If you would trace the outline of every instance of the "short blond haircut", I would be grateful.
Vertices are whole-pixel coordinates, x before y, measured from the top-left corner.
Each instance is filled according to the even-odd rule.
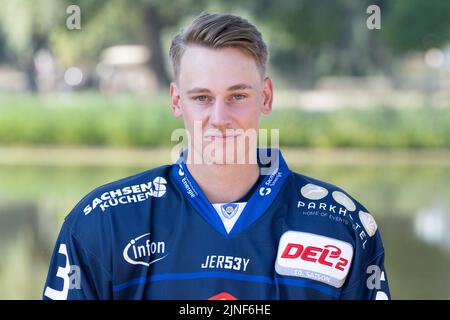
[[[254,58],[262,77],[265,75],[268,56],[268,50],[261,34],[254,25],[250,23],[245,19],[236,15],[203,12],[192,21],[185,29],[181,29],[179,33],[173,38],[169,53],[176,81],[179,75],[181,59],[188,45],[191,44],[216,49],[229,47],[236,48],[247,54],[251,55]]]

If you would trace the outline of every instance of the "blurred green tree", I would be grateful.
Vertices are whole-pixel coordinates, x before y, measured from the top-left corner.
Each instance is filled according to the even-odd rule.
[[[37,87],[33,57],[37,51],[48,46],[49,35],[55,26],[62,22],[64,10],[63,3],[57,0],[41,0],[37,1],[17,0],[3,0],[1,5],[0,16],[0,30],[3,35],[6,49],[6,54],[10,60],[18,65],[27,74],[28,86],[29,90],[36,91]]]
[[[388,46],[397,52],[406,52],[412,50],[424,50],[435,47],[440,47],[450,40],[450,1],[444,0],[429,0],[425,1],[419,0],[396,0],[389,3],[389,11],[383,23],[386,30],[384,34]]]
[[[334,74],[362,76],[381,72],[392,76],[395,57],[410,50],[422,50],[443,45],[450,40],[450,1],[442,0],[398,0],[394,1],[382,0],[323,0],[319,1],[309,0],[249,0],[242,2],[235,0],[227,0],[226,8],[230,9],[238,7],[245,8],[262,27],[271,48],[272,63],[288,84],[292,83],[295,87],[302,86],[311,87],[320,76]],[[366,11],[367,7],[374,4],[381,8],[381,30],[370,30],[365,26],[368,15]]]
[[[162,36],[164,30],[178,25],[185,16],[204,10],[206,0],[186,0],[174,1],[140,0],[131,2],[124,0],[101,1],[79,0],[78,4],[82,13],[82,31],[73,31],[62,28],[57,29],[52,36],[52,44],[60,57],[63,63],[69,65],[88,61],[97,62],[99,53],[105,48],[112,45],[141,43],[147,45],[151,52],[149,66],[155,74],[159,84],[163,87],[168,86],[169,78],[165,63],[167,54],[163,51]]]
[[[40,48],[47,48],[53,52],[62,66],[83,65],[94,68],[102,50],[112,45],[127,44],[145,44],[152,50],[149,64],[162,88],[168,85],[167,51],[163,46],[163,36],[168,30],[173,31],[185,23],[187,18],[198,14],[202,11],[215,11],[241,14],[257,24],[270,46],[272,67],[285,81],[284,85],[310,87],[323,75],[338,74],[359,76],[381,71],[390,74],[395,56],[411,50],[421,50],[444,45],[450,38],[450,1],[440,0],[365,0],[361,1],[347,0],[211,0],[136,0],[132,2],[124,0],[99,1],[79,0],[75,2],[81,9],[81,30],[67,30],[65,23],[67,6],[74,4],[69,0],[3,0],[0,12],[0,55],[26,72],[30,90],[36,90],[36,76],[32,58]],[[366,26],[366,9],[371,3],[381,7],[381,30],[368,30]]]
[[[0,15],[0,30],[3,35],[3,41],[7,49],[9,61],[20,66],[26,73],[28,78],[28,86],[31,91],[36,91],[36,76],[33,61],[34,56],[39,49],[48,48],[58,57],[58,61],[64,66],[68,66],[76,64],[85,64],[93,66],[98,60],[100,52],[109,45],[143,43],[150,47],[152,55],[148,65],[154,72],[161,86],[166,86],[170,80],[165,65],[165,55],[163,51],[161,38],[164,29],[178,25],[181,19],[187,15],[202,11],[205,5],[206,0],[186,0],[174,1],[140,0],[131,3],[125,0],[95,1],[87,0],[80,0],[75,3],[81,8],[81,30],[67,30],[65,23],[67,17],[66,8],[74,2],[67,0],[41,0],[37,1],[19,0],[3,0]]]
[[[389,59],[379,31],[369,30],[366,25],[367,15],[366,10],[369,5],[375,4],[381,7],[382,15],[387,11],[386,0],[366,0],[362,1],[344,0],[325,0],[321,1],[307,0],[286,0],[282,1],[260,0],[250,0],[247,4],[255,14],[255,19],[268,26],[267,30],[270,40],[273,63],[281,73],[297,86],[311,87],[320,76],[334,74],[362,76],[378,70],[389,70]]]

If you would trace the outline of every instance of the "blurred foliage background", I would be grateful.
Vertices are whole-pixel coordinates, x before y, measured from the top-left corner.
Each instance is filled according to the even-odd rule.
[[[450,299],[450,189],[450,1],[444,0],[177,0],[114,0],[104,1],[82,0],[0,0],[0,254],[0,299],[40,299],[50,255],[63,218],[82,196],[97,186],[170,161],[171,133],[182,126],[182,121],[173,117],[169,109],[168,86],[173,76],[167,53],[173,36],[194,17],[204,11],[233,13],[245,17],[260,29],[270,51],[268,74],[273,78],[275,87],[274,111],[270,116],[262,118],[261,128],[280,129],[280,144],[286,152],[287,160],[295,170],[341,186],[367,206],[376,217],[386,248],[386,263],[393,297],[400,299]],[[381,29],[368,29],[367,22],[371,14],[366,11],[371,4],[380,7]],[[69,27],[74,20],[73,4],[80,10],[80,29]]]
[[[269,0],[226,1],[183,0],[175,1],[139,0],[131,2],[123,0],[103,2],[85,0],[73,1],[49,0],[2,0],[0,18],[0,144],[73,144],[149,146],[170,145],[170,139],[154,139],[153,132],[168,132],[181,123],[167,115],[167,88],[171,78],[168,51],[172,37],[181,27],[202,11],[229,12],[242,15],[256,24],[262,31],[271,51],[269,73],[275,80],[277,116],[263,120],[264,127],[278,127],[281,120],[287,120],[281,143],[294,146],[449,148],[448,115],[450,76],[449,40],[450,36],[450,2],[441,0],[356,1],[344,0],[313,1],[309,0]],[[381,30],[369,30],[365,23],[370,16],[365,9],[372,4],[378,5],[381,11]],[[80,8],[80,29],[70,30],[65,22],[72,20],[72,11],[66,9],[74,3]],[[310,123],[324,128],[319,137],[311,131],[298,132],[297,128]],[[330,121],[345,108],[337,117],[343,121]],[[22,121],[24,114],[28,115],[26,122]]]

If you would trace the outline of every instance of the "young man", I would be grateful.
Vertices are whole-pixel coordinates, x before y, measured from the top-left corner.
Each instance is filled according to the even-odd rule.
[[[290,171],[278,149],[256,149],[254,142],[260,115],[270,113],[273,99],[272,80],[264,75],[268,52],[261,35],[253,25],[239,16],[203,13],[174,38],[170,51],[176,79],[170,86],[171,105],[174,115],[183,117],[189,142],[177,163],[150,170],[97,188],[81,200],[65,220],[56,245],[44,291],[44,298],[55,299],[389,299],[389,290],[383,264],[384,251],[377,226],[369,211],[344,191],[330,184]]]

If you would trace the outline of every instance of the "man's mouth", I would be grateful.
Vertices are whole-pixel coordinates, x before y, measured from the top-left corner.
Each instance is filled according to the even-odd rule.
[[[219,139],[223,140],[235,138],[239,136],[238,134],[233,134],[231,135],[209,135],[204,137],[205,139],[210,140],[219,140]]]

